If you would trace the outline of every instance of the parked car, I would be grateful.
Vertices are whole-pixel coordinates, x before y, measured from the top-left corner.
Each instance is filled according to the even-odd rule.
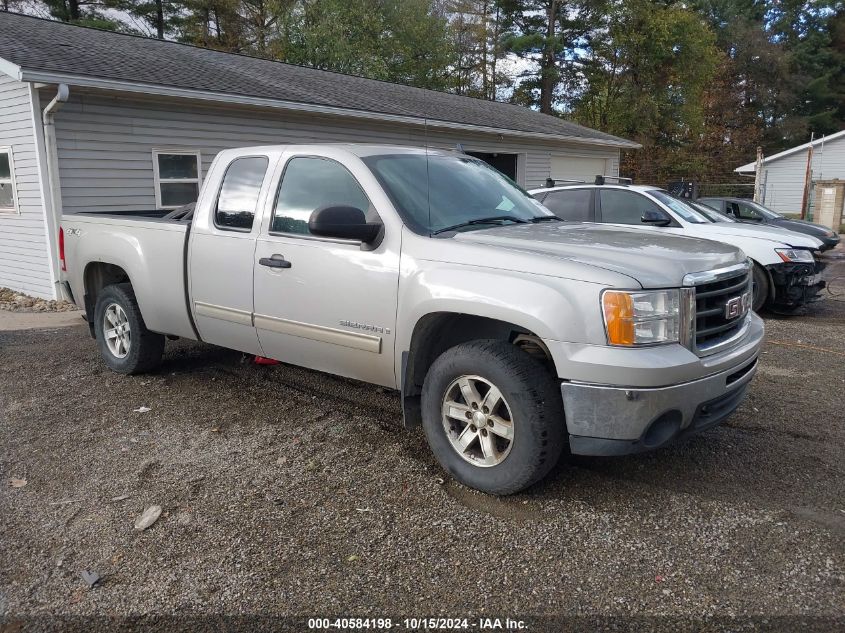
[[[616,455],[652,449],[718,424],[738,406],[754,373],[763,336],[763,321],[749,309],[752,279],[750,263],[738,248],[709,241],[614,226],[566,224],[490,166],[465,154],[384,146],[320,144],[245,148],[220,152],[206,175],[196,207],[151,218],[152,211],[109,215],[86,213],[64,216],[61,228],[61,259],[70,295],[83,310],[107,367],[128,374],[154,370],[161,362],[166,336],[186,337],[399,390],[406,424],[421,422],[434,455],[443,467],[464,484],[494,494],[511,494],[542,478],[557,461],[566,441],[575,454]]]
[[[802,220],[787,218],[768,208],[752,200],[732,197],[707,197],[696,200],[700,203],[708,206],[723,214],[743,222],[761,224],[778,227],[812,236],[822,242],[821,250],[824,251],[836,247],[840,241],[838,233],[822,225]]]
[[[765,307],[788,312],[807,303],[821,298],[820,292],[826,283],[821,279],[822,263],[814,256],[821,249],[821,242],[813,237],[773,227],[735,223],[715,223],[687,203],[656,187],[633,185],[608,185],[572,184],[534,190],[530,193],[563,220],[597,222],[637,227],[645,231],[659,231],[714,240],[741,248],[753,262],[754,293],[753,310],[758,311]]]

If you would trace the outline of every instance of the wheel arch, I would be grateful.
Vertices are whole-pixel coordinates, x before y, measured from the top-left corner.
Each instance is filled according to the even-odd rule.
[[[529,329],[516,323],[468,313],[442,311],[427,313],[417,320],[411,333],[409,348],[402,352],[400,382],[403,411],[406,427],[420,424],[419,400],[426,374],[433,363],[443,352],[459,344],[480,339],[495,339],[515,344],[542,362],[549,365],[549,370],[554,373],[554,361],[542,338]]]
[[[87,263],[83,273],[83,297],[87,321],[92,338],[95,336],[94,327],[94,313],[99,295],[106,286],[119,283],[131,283],[131,279],[124,268],[115,264],[99,261]]]

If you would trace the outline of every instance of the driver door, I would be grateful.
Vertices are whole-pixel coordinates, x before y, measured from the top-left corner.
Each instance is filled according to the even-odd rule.
[[[269,205],[270,213],[262,224],[254,256],[254,323],[265,355],[286,362],[391,387],[395,386],[394,361],[394,339],[399,273],[400,235],[385,228],[383,239],[373,248],[356,241],[317,237],[310,233],[307,222],[314,210],[329,205],[347,205],[363,209],[369,221],[379,221],[378,214],[358,180],[342,163],[328,156],[309,154],[288,154],[280,161],[281,177]]]

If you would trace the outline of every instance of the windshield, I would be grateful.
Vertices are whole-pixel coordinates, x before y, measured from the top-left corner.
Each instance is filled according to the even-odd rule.
[[[743,200],[742,203],[757,211],[765,218],[770,220],[775,219],[782,218],[783,216],[751,200]]]
[[[648,193],[662,203],[670,208],[684,220],[693,224],[707,224],[712,222],[708,218],[685,202],[675,197],[663,190],[649,190]]]
[[[734,223],[738,222],[734,218],[730,217],[702,204],[694,202],[687,202],[687,204],[693,207],[697,211],[698,211],[712,222],[717,223],[725,222],[726,223]]]
[[[364,161],[386,191],[406,224],[416,232],[429,235],[450,227],[462,231],[488,228],[492,225],[533,220],[537,218],[554,217],[552,213],[504,175],[480,160],[464,155],[393,154],[364,157]],[[490,222],[465,224],[489,218]]]

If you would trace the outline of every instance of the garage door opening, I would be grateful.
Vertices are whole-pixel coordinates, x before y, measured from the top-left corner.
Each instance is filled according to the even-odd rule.
[[[487,163],[516,182],[517,176],[517,154],[495,153],[473,152],[465,152],[469,155],[477,158]]]

